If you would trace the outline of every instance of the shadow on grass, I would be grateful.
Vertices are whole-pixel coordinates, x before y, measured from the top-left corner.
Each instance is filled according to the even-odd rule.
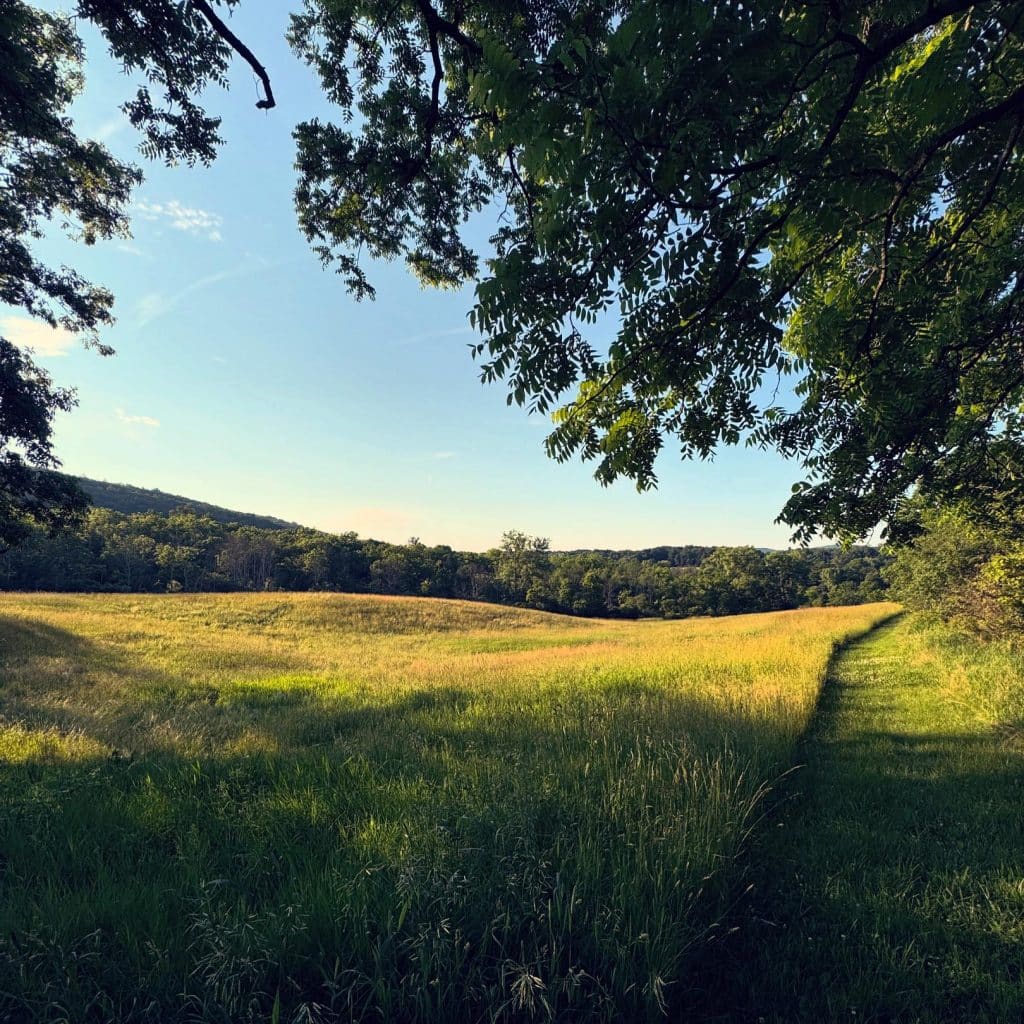
[[[701,961],[704,990],[693,1011],[702,1020],[776,1022],[1004,1022],[1024,1019],[1024,758],[993,730],[957,731],[943,726],[950,713],[929,670],[906,664],[906,628],[894,621],[838,655],[799,757],[806,766],[792,777],[768,828],[751,852],[754,889],[734,915],[736,931],[716,948],[708,947]]]
[[[380,696],[326,695],[314,685],[212,687],[128,662],[115,649],[37,622],[1,621],[0,713],[5,724],[54,737],[50,746],[5,748],[0,785],[0,1020],[269,1020],[278,998],[287,1019],[512,1020],[548,1016],[572,1021],[658,1018],[665,1000],[681,1002],[686,956],[709,937],[731,897],[731,869],[759,799],[759,781],[776,775],[790,752],[785,734],[765,734],[766,722],[655,686],[614,685],[530,700],[524,693],[484,694],[458,688],[409,691],[382,703]],[[61,745],[79,743],[73,757]]]

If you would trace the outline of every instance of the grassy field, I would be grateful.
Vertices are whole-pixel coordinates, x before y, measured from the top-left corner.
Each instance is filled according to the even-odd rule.
[[[752,850],[755,886],[753,903],[738,905],[734,920],[741,926],[713,957],[714,993],[707,1019],[795,1024],[834,1021],[922,1024],[1002,1024],[1024,1020],[1024,658],[1002,648],[923,629],[911,619],[888,624],[844,653],[836,662],[812,729],[798,754],[807,767],[786,781],[790,807]]]
[[[66,597],[0,596],[0,1019],[54,1021],[572,1020],[649,1019],[683,1008],[699,987],[694,971],[743,892],[742,853],[770,787],[790,765],[835,645],[892,613],[888,604],[678,622],[608,623],[455,602],[315,595]]]

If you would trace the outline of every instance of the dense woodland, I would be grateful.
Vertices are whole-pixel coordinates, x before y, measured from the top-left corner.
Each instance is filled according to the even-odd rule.
[[[353,533],[334,535],[310,529],[266,529],[223,523],[187,507],[170,513],[124,513],[94,507],[79,527],[50,538],[41,528],[0,557],[0,588],[16,590],[127,592],[317,590],[457,598],[499,602],[578,615],[618,617],[716,615],[820,605],[845,605],[881,599],[886,588],[880,572],[887,558],[874,548],[817,548],[764,552],[752,547],[660,547],[638,552],[594,551],[552,552],[545,540],[510,530],[495,549],[484,553],[458,552],[446,546],[428,546],[414,538],[402,545],[362,539]]]

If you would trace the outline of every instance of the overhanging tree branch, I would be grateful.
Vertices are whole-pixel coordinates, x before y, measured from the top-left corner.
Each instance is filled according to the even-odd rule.
[[[277,106],[268,73],[264,67],[242,40],[238,38],[205,0],[193,0],[192,6],[202,14],[216,34],[222,38],[227,44],[247,62],[262,82],[266,97],[256,103],[257,109],[269,109]]]

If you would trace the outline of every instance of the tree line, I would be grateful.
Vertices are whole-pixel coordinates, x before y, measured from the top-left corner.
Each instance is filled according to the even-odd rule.
[[[15,590],[130,592],[309,590],[426,596],[496,602],[576,615],[626,617],[716,615],[821,605],[851,604],[882,599],[886,586],[881,573],[887,557],[874,548],[815,548],[765,552],[752,547],[660,547],[637,552],[597,551],[554,552],[547,540],[509,530],[494,549],[481,553],[456,551],[445,545],[429,546],[414,538],[404,545],[359,538],[355,533],[330,534],[306,528],[268,529],[219,522],[192,509],[128,514],[93,507],[76,528],[51,536],[38,527],[19,545],[0,555],[0,588]]]

